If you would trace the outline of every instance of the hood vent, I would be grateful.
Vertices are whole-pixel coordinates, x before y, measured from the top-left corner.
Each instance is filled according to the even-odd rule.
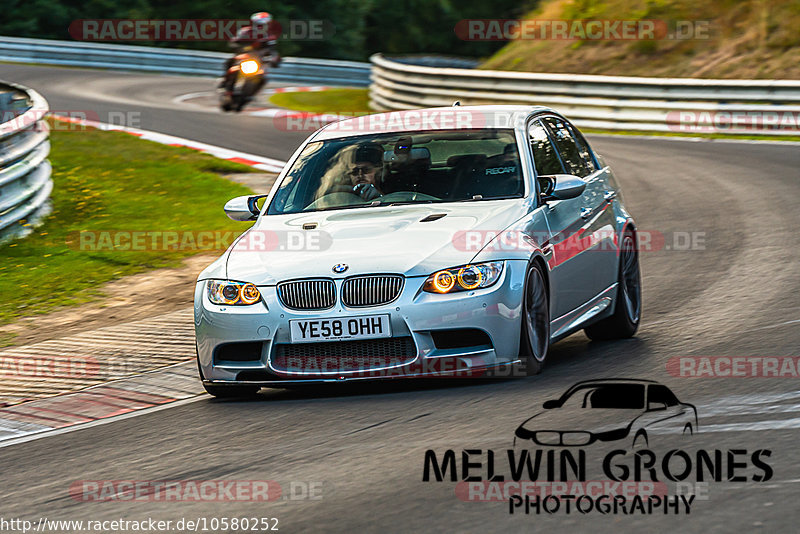
[[[438,220],[446,216],[448,214],[444,213],[440,213],[436,214],[432,214],[427,216],[419,221],[420,222],[430,222]]]

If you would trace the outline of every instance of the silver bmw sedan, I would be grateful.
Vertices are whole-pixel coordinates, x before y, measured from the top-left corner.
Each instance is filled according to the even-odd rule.
[[[298,383],[436,376],[497,376],[505,371],[535,374],[542,370],[550,344],[582,328],[591,339],[633,337],[640,321],[641,299],[636,226],[625,208],[615,176],[576,127],[555,111],[540,107],[504,106],[458,106],[367,115],[335,122],[314,132],[295,152],[268,194],[234,198],[225,205],[225,213],[234,220],[256,222],[199,276],[193,298],[199,373],[207,392],[218,397],[249,396],[263,387],[284,387]]]

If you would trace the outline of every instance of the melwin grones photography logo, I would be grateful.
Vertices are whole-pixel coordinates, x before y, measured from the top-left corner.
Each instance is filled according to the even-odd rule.
[[[545,401],[540,410],[523,420],[514,430],[510,448],[501,450],[477,446],[460,450],[425,450],[422,482],[455,482],[455,497],[466,502],[506,502],[509,514],[586,514],[593,513],[617,515],[690,514],[696,499],[705,500],[710,483],[740,484],[765,482],[773,478],[772,451],[768,449],[710,449],[697,446],[702,432],[696,406],[680,400],[669,387],[651,380],[619,378],[580,381],[570,387],[558,398]]]

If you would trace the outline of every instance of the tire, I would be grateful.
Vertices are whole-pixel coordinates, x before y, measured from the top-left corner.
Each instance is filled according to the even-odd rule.
[[[620,257],[618,275],[618,284],[614,314],[583,329],[590,340],[605,340],[630,338],[635,334],[639,326],[641,315],[641,279],[635,234],[627,230],[623,235],[620,250]]]
[[[250,398],[256,396],[261,387],[257,386],[243,386],[239,385],[233,386],[224,386],[208,385],[204,383],[203,386],[207,393],[217,398],[233,399],[236,398]]]
[[[524,364],[526,376],[532,376],[540,373],[543,367],[549,347],[550,337],[550,324],[549,301],[544,275],[539,264],[534,262],[529,266],[526,278],[522,310],[520,350],[520,358]]]

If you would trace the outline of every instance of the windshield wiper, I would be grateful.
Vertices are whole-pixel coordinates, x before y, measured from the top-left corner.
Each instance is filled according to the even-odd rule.
[[[354,208],[360,208],[377,206],[379,204],[369,203],[364,204],[358,204],[339,206],[327,207],[323,208],[319,208],[311,210],[304,210],[299,213],[308,213],[326,211],[330,211],[347,209]]]
[[[418,200],[416,201],[398,201],[386,203],[381,203],[376,205],[385,206],[397,206],[401,205],[422,204],[426,204],[440,202],[442,201],[426,200]]]

